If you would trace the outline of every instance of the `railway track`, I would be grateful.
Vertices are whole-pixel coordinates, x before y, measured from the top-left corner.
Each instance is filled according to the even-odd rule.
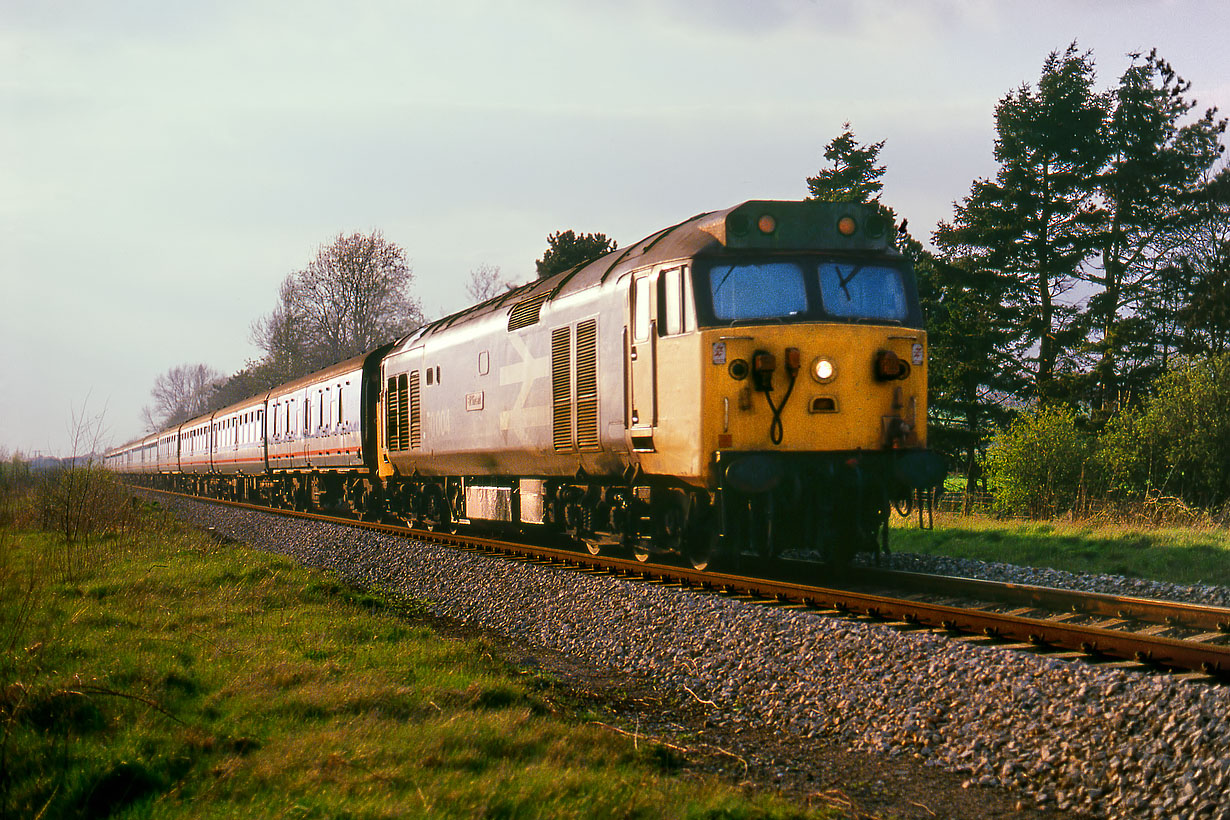
[[[403,526],[143,489],[150,492],[388,533],[482,553],[684,588],[699,589],[761,602],[901,624],[905,628],[927,628],[1021,649],[1164,670],[1201,673],[1230,683],[1230,609],[1007,583],[854,567],[837,578],[823,579],[816,564],[782,563],[766,578],[694,570],[690,568],[504,540],[488,536],[419,530]]]

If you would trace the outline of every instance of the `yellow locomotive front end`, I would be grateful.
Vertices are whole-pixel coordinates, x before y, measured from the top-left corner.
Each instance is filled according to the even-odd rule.
[[[704,482],[713,494],[723,549],[769,557],[795,549],[842,563],[855,552],[879,549],[890,508],[943,481],[943,461],[926,447],[927,347],[911,266],[890,244],[891,227],[872,207],[843,203],[750,202],[722,214],[704,228],[719,238],[720,250],[693,259],[691,273],[698,331],[674,356],[695,356],[692,367],[676,366],[674,373],[698,372],[699,398],[682,379],[660,379],[666,414],[695,418]]]

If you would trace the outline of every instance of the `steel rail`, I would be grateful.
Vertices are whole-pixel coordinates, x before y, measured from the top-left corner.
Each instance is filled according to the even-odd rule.
[[[1095,617],[1131,620],[1211,632],[1230,632],[1230,609],[1208,605],[1135,597],[998,581],[870,568],[857,568],[847,577],[855,582],[928,594],[944,594],[1056,611],[1071,611]]]
[[[655,583],[668,584],[777,603],[802,605],[812,609],[867,616],[875,620],[894,621],[951,632],[984,636],[1001,641],[1054,650],[1072,651],[1095,658],[1130,660],[1161,668],[1198,671],[1223,678],[1230,677],[1230,646],[1056,620],[935,603],[858,590],[825,587],[782,580],[705,571],[544,546],[498,540],[488,537],[416,529],[404,526],[257,505],[146,488],[138,488],[194,500],[364,529],[492,554],[527,559]],[[1007,584],[1027,596],[1037,594],[1040,602],[1067,591]],[[911,584],[934,579],[956,587],[947,576],[912,575]],[[990,592],[997,582],[975,581],[970,588]],[[1138,601],[1162,607],[1169,603],[1114,596],[1094,597]],[[1230,611],[1206,607],[1222,619],[1230,619]]]

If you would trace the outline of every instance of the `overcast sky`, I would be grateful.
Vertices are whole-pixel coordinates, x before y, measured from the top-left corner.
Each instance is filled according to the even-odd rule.
[[[849,120],[861,142],[886,141],[884,199],[925,239],[977,177],[993,175],[993,107],[1009,90],[1037,80],[1045,55],[1073,41],[1094,53],[1100,87],[1111,87],[1134,52],[1156,48],[1190,81],[1199,104],[1230,112],[1230,2],[1067,0],[527,0],[339,2],[108,0],[0,0],[0,449],[66,454],[73,411],[103,412],[114,444],[135,437],[155,377],[175,365],[199,361],[230,374],[260,353],[249,342],[250,323],[273,308],[279,283],[340,232],[379,230],[407,251],[428,317],[463,308],[469,271],[484,263],[524,282],[554,230],[601,231],[624,245],[697,213],[755,198],[802,198],[808,176],[824,165],[823,147]]]

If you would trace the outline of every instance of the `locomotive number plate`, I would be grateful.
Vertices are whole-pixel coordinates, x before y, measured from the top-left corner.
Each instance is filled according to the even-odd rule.
[[[913,365],[918,366],[923,365],[924,355],[923,345],[919,343],[915,343],[912,347],[912,355],[911,357]]]
[[[466,398],[466,411],[478,411],[483,409],[484,405],[484,393],[480,391],[478,392],[467,393]]]
[[[725,341],[719,341],[712,344],[712,364],[717,365],[725,365],[727,361],[727,350]]]

